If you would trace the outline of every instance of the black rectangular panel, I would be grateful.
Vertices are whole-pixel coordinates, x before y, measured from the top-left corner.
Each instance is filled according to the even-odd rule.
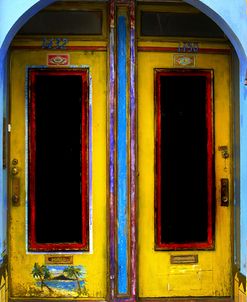
[[[81,173],[82,169],[81,162],[81,133],[82,129],[81,124],[82,119],[81,115],[82,111],[82,83],[81,76],[63,76],[37,75],[35,88],[36,98],[36,110],[35,114],[36,132],[36,192],[35,196],[36,208],[36,237],[37,243],[46,243],[81,242],[82,238],[82,220]]]
[[[102,11],[42,11],[37,14],[30,19],[21,29],[18,34],[31,34],[36,35],[40,34],[49,35],[56,35],[60,34],[67,35],[102,35]]]
[[[161,76],[160,81],[161,130],[161,236],[161,243],[167,244],[179,243],[207,242],[208,221],[207,186],[207,140],[206,117],[206,78],[201,76]]]
[[[141,11],[141,36],[155,36],[160,37],[164,36],[193,37],[224,38],[224,34],[218,26],[209,18],[205,15],[201,13],[182,13],[160,12],[151,12]]]

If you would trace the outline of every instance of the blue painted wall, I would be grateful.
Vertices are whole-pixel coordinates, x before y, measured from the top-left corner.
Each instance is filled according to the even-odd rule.
[[[231,41],[233,45],[236,49],[238,56],[242,57],[241,60],[245,58],[246,60],[247,48],[247,11],[247,7],[246,0],[226,0],[222,1],[208,0],[183,0],[186,2],[196,7],[206,14],[219,25]]]
[[[33,0],[0,0],[0,58],[2,58],[6,53],[8,49],[10,43],[16,33],[30,17],[37,13],[37,12],[51,3],[55,2],[55,0],[39,0],[41,1]]]

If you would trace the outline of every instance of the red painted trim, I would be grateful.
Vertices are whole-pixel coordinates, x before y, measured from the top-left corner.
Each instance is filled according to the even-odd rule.
[[[135,28],[136,14],[135,10],[136,8],[135,4],[135,0],[130,0],[129,12],[130,40],[130,69],[129,94],[130,98],[129,109],[130,113],[129,118],[129,128],[130,140],[129,144],[130,148],[130,154],[129,177],[130,183],[129,187],[130,215],[130,257],[130,275],[129,279],[130,285],[130,301],[135,302],[137,299],[137,246],[136,221],[137,199],[136,177],[137,167],[136,157],[137,139],[137,126],[136,113],[137,108],[136,103],[136,79],[135,75],[136,59],[136,42],[135,38],[136,32]]]
[[[108,115],[109,123],[109,135],[108,140],[109,150],[108,148],[109,163],[108,167],[109,167],[108,179],[109,185],[109,231],[108,235],[109,249],[109,274],[108,278],[109,290],[109,300],[114,302],[116,293],[117,274],[116,265],[116,241],[116,199],[116,136],[115,132],[116,124],[116,72],[115,55],[116,51],[115,38],[115,30],[116,4],[115,0],[110,0],[109,5],[109,72],[109,80],[108,84],[109,94],[109,111]]]
[[[64,69],[29,69],[28,80],[29,78],[29,109],[28,116],[29,120],[28,127],[29,136],[28,149],[28,169],[29,175],[28,197],[29,203],[29,217],[28,226],[29,238],[28,242],[29,250],[34,251],[49,251],[72,250],[88,250],[89,246],[89,231],[88,188],[88,113],[88,69]],[[82,150],[81,154],[82,158],[82,204],[82,237],[80,243],[49,243],[41,244],[37,242],[35,233],[36,213],[36,205],[35,200],[36,184],[36,122],[35,118],[36,102],[35,86],[36,80],[36,76],[41,74],[51,76],[77,75],[81,76],[82,84],[82,129],[86,129],[82,133]]]
[[[43,49],[42,46],[12,46],[11,48],[15,50],[23,50],[21,49],[32,50],[49,51],[53,51],[51,52],[57,51],[61,52],[72,51],[107,51],[107,47],[105,46],[66,46],[66,49],[54,49],[56,48],[48,49]]]
[[[157,220],[157,234],[156,241],[158,246],[160,246],[161,242],[161,112],[160,91],[160,74],[156,73],[156,83],[155,87],[156,89],[155,93],[156,99],[156,119],[157,117],[156,124],[156,176],[155,185],[156,187],[155,209]]]
[[[157,69],[155,72],[155,85],[156,121],[156,160],[155,199],[155,221],[156,227],[155,242],[157,250],[166,250],[189,249],[211,249],[214,247],[213,224],[213,181],[214,177],[213,168],[213,105],[213,97],[212,93],[213,85],[213,71],[211,70],[167,69]],[[161,242],[161,119],[160,80],[161,76],[202,76],[206,78],[206,116],[207,138],[207,180],[208,202],[208,217],[207,242],[200,242],[179,244],[175,243],[169,244],[165,244]]]
[[[178,52],[178,48],[176,47],[164,47],[146,46],[138,46],[137,49],[138,51],[143,52],[166,52],[171,53],[186,54],[195,54],[197,53],[191,52]],[[231,50],[229,49],[223,49],[205,48],[199,48],[198,53],[213,54],[223,54],[227,55],[231,54]]]
[[[208,191],[208,243],[212,248],[213,246],[213,210],[212,212],[213,204],[213,110],[212,106],[213,102],[212,94],[213,82],[213,73],[214,72],[210,71],[205,75],[206,77],[206,113],[207,135],[207,169]]]

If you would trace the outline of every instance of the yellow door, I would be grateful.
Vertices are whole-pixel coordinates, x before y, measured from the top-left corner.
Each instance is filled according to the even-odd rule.
[[[106,236],[106,51],[62,52],[12,50],[10,65],[10,129],[9,234],[9,249],[10,297],[15,298],[73,298],[105,299],[106,295],[107,255]],[[68,67],[58,66],[65,63]]]
[[[138,60],[138,160],[139,168],[138,233],[139,297],[205,296],[231,296],[231,201],[227,195],[231,196],[231,173],[230,106],[229,54],[210,54],[173,54],[162,50],[165,44],[144,43],[139,45]],[[205,49],[212,46],[204,45]],[[213,48],[223,47],[219,45]]]

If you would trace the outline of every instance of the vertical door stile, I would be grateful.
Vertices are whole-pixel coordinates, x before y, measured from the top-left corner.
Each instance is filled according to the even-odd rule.
[[[109,299],[112,301],[115,297],[115,288],[116,270],[115,259],[116,255],[115,246],[115,227],[116,219],[115,221],[116,193],[115,183],[116,173],[116,142],[115,132],[116,118],[115,114],[116,110],[115,97],[115,90],[116,88],[115,83],[116,79],[115,60],[115,9],[115,0],[110,0],[109,17],[109,44],[109,81],[108,85],[109,91],[109,111],[108,115],[109,131],[109,192],[109,206],[110,210],[109,225],[109,251],[110,249],[109,258],[109,271],[110,269],[109,278],[110,276],[109,285]]]
[[[137,228],[136,219],[137,197],[136,191],[137,191],[136,183],[137,185],[137,178],[136,174],[137,164],[137,123],[137,115],[136,92],[136,58],[136,11],[135,0],[130,0],[130,90],[130,113],[129,117],[130,129],[130,164],[129,162],[130,170],[129,174],[130,180],[130,194],[129,192],[130,198],[130,267],[130,285],[132,298],[135,302],[137,293],[137,252],[137,237],[136,226]]]

